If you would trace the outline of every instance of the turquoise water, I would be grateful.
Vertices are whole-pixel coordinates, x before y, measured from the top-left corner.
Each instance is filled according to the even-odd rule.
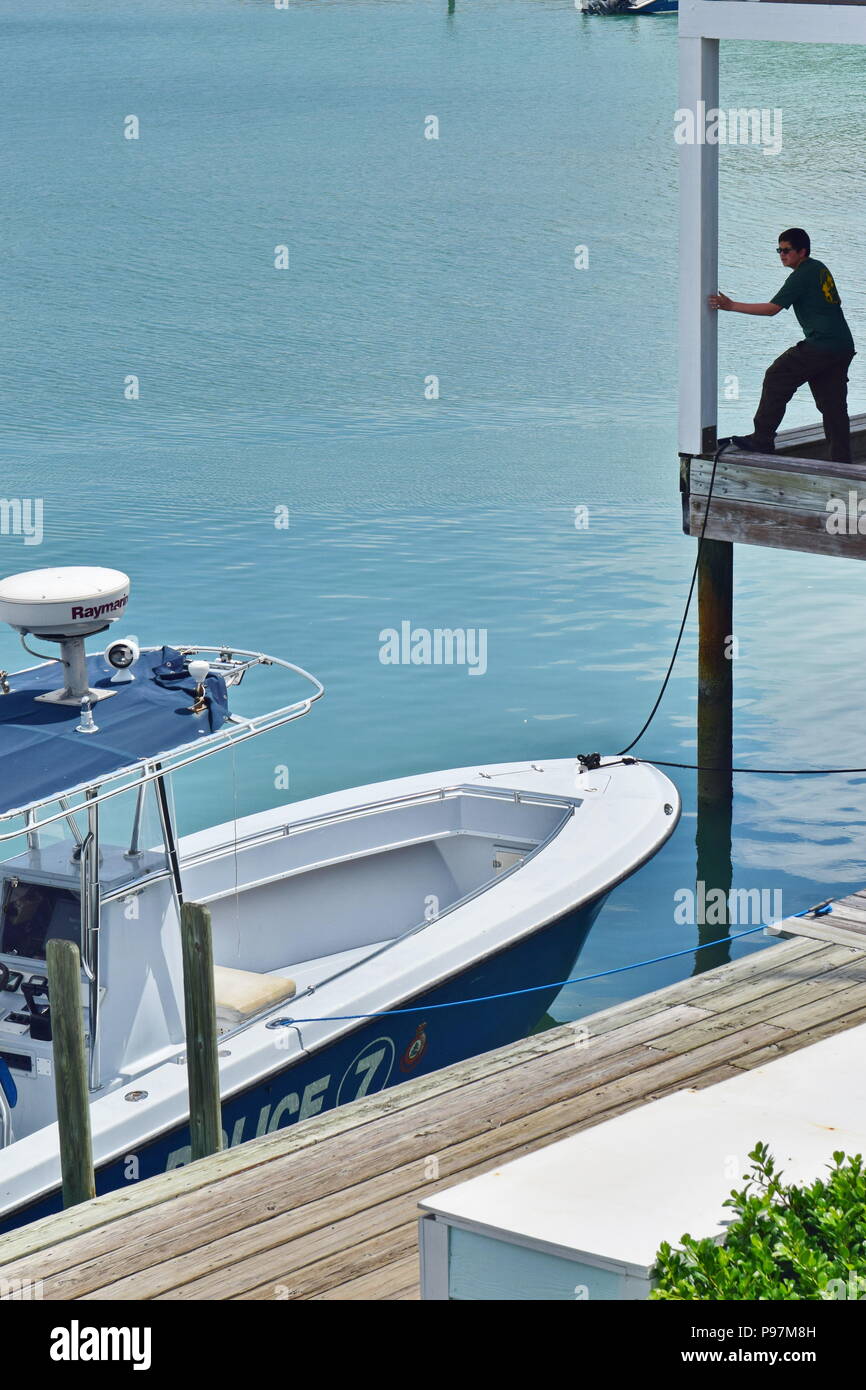
[[[428,0],[294,0],[286,12],[265,1],[7,4],[2,25],[4,339],[3,495],[45,499],[44,543],[0,535],[0,572],[71,562],[117,565],[134,579],[129,626],[144,642],[199,641],[267,649],[316,671],[329,693],[308,719],[238,758],[235,774],[210,772],[183,805],[188,828],[214,817],[278,802],[273,768],[288,766],[292,798],[438,766],[616,750],[632,738],[651,707],[677,631],[695,552],[680,530],[676,443],[676,21],[587,19],[562,0],[457,0],[454,14]],[[722,290],[744,299],[768,298],[782,283],[774,245],[781,227],[804,224],[836,276],[856,340],[866,319],[858,237],[865,178],[857,153],[866,96],[858,51],[741,44],[724,48],[722,105],[781,108],[785,141],[777,157],[752,147],[722,149]],[[741,547],[736,554],[736,761],[768,766],[866,765],[861,666],[863,566]],[[734,886],[781,890],[786,914],[865,881],[863,777],[796,780],[742,776],[735,782]],[[583,974],[694,946],[697,931],[674,921],[675,893],[695,883],[693,774],[677,773],[686,815],[667,850],[611,897],[580,959]],[[721,324],[720,375],[739,377],[740,400],[722,402],[721,431],[748,427],[766,363],[797,336],[785,314],[771,322],[728,315]],[[401,625],[486,629],[488,670],[382,665],[379,633]],[[688,763],[695,754],[694,625],[642,754]],[[552,1013],[566,1019],[692,973],[692,955],[562,992]],[[852,370],[852,410],[866,410],[862,356]],[[0,666],[22,666],[15,637],[1,633]],[[791,423],[812,418],[808,397],[791,408]],[[288,246],[289,269],[274,268],[275,246]],[[127,116],[139,117],[139,139],[123,138]],[[124,399],[127,377],[139,378],[139,399]],[[429,115],[439,118],[439,140],[424,137]],[[575,246],[588,247],[588,267],[575,269]],[[428,377],[439,378],[439,399],[425,398]]]

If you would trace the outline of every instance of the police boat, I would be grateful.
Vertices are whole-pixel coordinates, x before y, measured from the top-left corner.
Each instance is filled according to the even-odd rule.
[[[677,789],[657,768],[631,759],[573,758],[458,768],[350,789],[257,811],[181,836],[174,808],[175,787],[202,761],[230,750],[306,715],[324,692],[316,677],[280,658],[234,648],[179,644],[146,647],[124,637],[89,655],[84,642],[126,616],[130,585],[124,573],[102,568],[57,568],[0,580],[0,617],[27,639],[59,648],[34,667],[0,674],[0,1232],[61,1209],[60,1168],[46,946],[55,936],[77,942],[97,1193],[182,1165],[190,1158],[180,919],[184,900],[207,905],[212,923],[224,1143],[229,1146],[527,1035],[556,995],[608,893],[665,845],[681,814]]]

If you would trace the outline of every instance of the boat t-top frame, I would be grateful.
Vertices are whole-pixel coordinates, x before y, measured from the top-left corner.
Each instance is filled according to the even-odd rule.
[[[172,649],[187,661],[199,656],[208,658],[209,673],[221,678],[227,689],[239,686],[248,672],[257,667],[277,667],[301,677],[314,687],[312,694],[259,716],[243,716],[229,712],[220,727],[210,732],[199,731],[196,738],[127,764],[91,780],[56,788],[47,795],[0,813],[0,844],[26,836],[27,850],[40,849],[39,832],[64,819],[75,841],[80,883],[81,965],[88,984],[90,1023],[89,1085],[92,1092],[101,1089],[99,1017],[102,992],[100,973],[100,931],[102,902],[133,891],[142,880],[133,872],[129,881],[103,899],[100,886],[99,809],[103,803],[129,792],[138,792],[127,856],[133,866],[142,853],[141,836],[147,788],[153,782],[166,858],[166,868],[142,875],[148,881],[163,875],[170,876],[178,912],[183,900],[178,848],[165,779],[171,773],[305,716],[325,692],[323,684],[303,667],[270,655],[235,648],[183,644]],[[86,816],[86,828],[83,832],[75,818],[80,813]],[[41,810],[58,804],[61,809],[40,817]],[[142,655],[161,652],[163,647],[142,648]],[[10,829],[1,828],[11,820],[20,822]],[[18,676],[41,668],[32,666]],[[122,699],[124,684],[116,688]],[[0,1112],[0,1132],[5,1118]]]
[[[257,735],[269,732],[307,714],[315,702],[325,694],[324,686],[316,677],[298,665],[270,655],[234,648],[197,645],[179,645],[175,648],[183,657],[210,656],[210,672],[223,678],[228,688],[239,686],[248,671],[258,666],[276,666],[300,676],[314,686],[314,693],[292,703],[262,715],[247,717],[230,713],[225,723],[212,733],[200,735],[193,741],[136,761],[100,777],[98,782],[86,781],[70,787],[60,787],[50,794],[0,813],[0,826],[9,820],[25,817],[28,836],[63,818],[68,820],[78,811],[88,811],[105,801],[153,781],[229,747],[233,747]],[[39,820],[38,813],[43,807],[61,803],[60,811]],[[21,835],[21,828],[0,832],[0,844]],[[143,654],[161,651],[160,647],[141,648]],[[75,806],[70,799],[82,798]]]

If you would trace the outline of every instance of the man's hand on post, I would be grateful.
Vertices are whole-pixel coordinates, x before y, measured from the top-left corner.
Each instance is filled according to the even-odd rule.
[[[733,306],[733,301],[727,296],[720,292],[719,293],[708,297],[708,306],[712,309],[732,310]]]

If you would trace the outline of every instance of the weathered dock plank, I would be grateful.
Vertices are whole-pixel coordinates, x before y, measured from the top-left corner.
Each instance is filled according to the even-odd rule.
[[[705,535],[709,539],[819,554],[840,558],[866,559],[866,534],[838,533],[827,528],[827,514],[781,506],[768,507],[760,503],[720,499],[713,493]],[[706,498],[692,494],[689,499],[686,530],[690,536],[700,536],[706,511]],[[866,470],[864,470],[864,497],[866,501]]]
[[[806,981],[773,991],[764,996],[752,994],[751,998],[742,1001],[728,1000],[727,1006],[705,1019],[681,1027],[664,1039],[665,1049],[670,1052],[679,1052],[693,1048],[696,1044],[729,1031],[730,1023],[727,1014],[735,1014],[740,1026],[748,1026],[751,1022],[775,1024],[799,1008],[814,1002],[823,1001],[835,993],[843,994],[851,987],[866,982],[866,969],[862,964],[858,972],[852,965],[844,965],[823,973],[811,981]]]
[[[401,1255],[406,1256],[416,1248],[417,1238],[416,1226],[417,1210],[412,1202],[411,1218],[384,1235],[372,1237],[358,1245],[292,1274],[289,1284],[281,1280],[281,1287],[294,1289],[290,1297],[309,1299],[324,1292],[338,1282],[359,1277],[361,1273],[375,1269]],[[274,1298],[272,1276],[259,1285],[232,1296],[244,1300],[270,1300]]]
[[[849,558],[866,559],[866,532],[860,529],[860,501],[866,502],[866,416],[852,420],[852,464],[829,462],[820,456],[826,449],[822,426],[812,426],[786,431],[777,436],[775,456],[726,450],[716,461],[711,503],[704,533],[707,539],[788,549]],[[699,536],[704,529],[713,463],[712,454],[681,456],[680,482],[683,505],[683,529],[687,535]]]
[[[858,966],[852,962],[852,950],[845,945],[817,952],[813,951],[777,968],[769,979],[765,972],[745,976],[704,995],[691,995],[692,1002],[701,1001],[705,1010],[712,1014],[720,1013],[732,1007],[759,999],[771,1000],[773,996],[841,969],[863,969],[862,963]]]
[[[0,1240],[0,1277],[41,1278],[46,1299],[403,1299],[417,1297],[416,1210],[422,1197],[677,1089],[713,1085],[866,1018],[866,935],[860,947],[797,936],[675,985],[353,1104],[58,1215]],[[860,897],[851,910],[866,916],[866,898]],[[846,900],[833,913],[841,924]]]
[[[787,1013],[778,1015],[774,1018],[774,1024],[780,1027],[797,1031],[808,1030],[811,1036],[811,1031],[825,1020],[827,1011],[826,1004],[831,1003],[837,1017],[847,1021],[843,1026],[848,1027],[854,1026],[855,1019],[851,1016],[860,1013],[863,996],[861,986],[856,985],[846,990],[837,992],[827,1000],[816,1000],[803,1004]]]
[[[706,998],[714,997],[730,985],[758,978],[766,982],[768,978],[765,953],[761,950],[721,966],[623,1004],[612,1006],[582,1021],[595,1034],[609,1027],[628,1026],[632,1019],[640,1018],[667,1005],[669,1001],[697,1003]],[[801,939],[788,941],[784,950],[774,955],[773,981],[799,968],[799,963],[809,959],[816,960],[822,957],[822,949],[819,943]]]
[[[810,457],[814,450],[818,462],[824,463],[823,456],[827,448],[823,425],[820,421],[814,421],[809,424],[786,429],[778,434],[776,443],[778,452],[783,452],[798,456]],[[850,416],[850,425],[852,456],[855,464],[866,458],[866,412]]]
[[[411,1255],[384,1266],[370,1274],[364,1275],[329,1288],[323,1292],[310,1296],[315,1300],[329,1301],[356,1300],[393,1300],[407,1298],[418,1298],[419,1261],[417,1251],[413,1251]]]
[[[827,502],[832,499],[846,496],[849,490],[855,489],[855,481],[842,465],[819,465],[817,461],[741,453],[732,455],[726,452],[721,455],[716,465],[713,499],[814,512],[824,524],[828,513]],[[695,457],[690,468],[691,493],[694,498],[707,497],[713,470],[712,460]],[[862,485],[864,473],[858,466],[857,479]]]
[[[832,927],[834,925],[846,931],[851,932],[862,937],[866,935],[866,910],[852,904],[846,899],[843,908],[834,911],[831,915],[816,920]]]
[[[856,951],[862,949],[866,938],[854,922],[844,923],[844,919],[838,918],[834,915],[833,924],[825,924],[827,919],[821,918],[797,925],[795,934],[814,940],[848,946]]]

